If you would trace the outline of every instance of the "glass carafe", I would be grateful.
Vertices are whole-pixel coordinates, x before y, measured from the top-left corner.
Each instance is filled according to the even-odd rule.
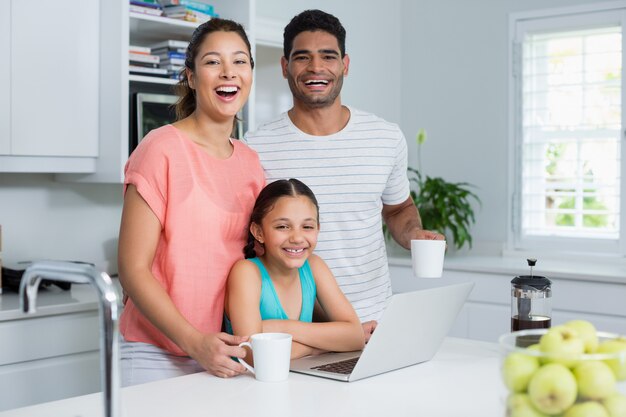
[[[541,328],[549,328],[551,325],[551,301],[552,293],[550,280],[543,276],[533,276],[532,269],[536,263],[536,259],[527,259],[530,270],[530,275],[524,275],[516,276],[511,282],[511,331]]]

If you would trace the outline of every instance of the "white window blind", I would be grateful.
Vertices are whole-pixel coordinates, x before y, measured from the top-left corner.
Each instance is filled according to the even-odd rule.
[[[623,28],[619,18],[604,24],[593,19],[586,23],[584,16],[578,16],[570,26],[555,18],[553,28],[545,18],[537,25],[528,24],[518,32],[517,87],[517,145],[519,161],[517,185],[518,205],[517,211],[518,241],[526,245],[533,240],[552,243],[576,240],[578,244],[585,241],[615,242],[614,248],[618,248],[623,230],[622,180],[623,80]]]

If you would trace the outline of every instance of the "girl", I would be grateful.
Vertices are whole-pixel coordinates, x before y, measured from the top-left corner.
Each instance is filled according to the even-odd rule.
[[[239,249],[246,241],[246,229],[255,199],[264,184],[264,176],[257,154],[242,143],[230,138],[235,117],[247,100],[252,82],[253,61],[249,42],[243,27],[236,22],[215,18],[201,25],[194,31],[186,54],[185,69],[178,86],[180,98],[176,106],[177,122],[151,131],[132,154],[125,169],[125,192],[118,251],[120,281],[128,297],[120,321],[120,330],[125,340],[121,344],[122,379],[124,386],[206,370],[218,376],[231,377],[246,370],[230,357],[244,357],[246,352],[237,345],[246,339],[220,332],[223,318],[225,287],[228,274],[233,264],[240,259]]]
[[[365,341],[362,327],[354,310],[338,286],[331,272],[323,260],[313,253],[319,232],[318,204],[312,191],[303,183],[295,179],[276,181],[266,186],[258,196],[250,219],[248,243],[243,251],[247,259],[236,262],[229,276],[225,306],[227,326],[232,326],[233,334],[241,336],[264,332],[283,332],[293,335],[292,359],[325,351],[349,351],[362,349]],[[314,308],[320,308],[328,318],[328,322],[312,323]],[[257,256],[255,243],[263,247],[263,255]]]

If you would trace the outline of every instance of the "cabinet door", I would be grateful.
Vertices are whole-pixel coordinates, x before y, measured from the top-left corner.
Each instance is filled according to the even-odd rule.
[[[47,0],[13,0],[11,4],[11,138],[11,155],[28,156],[97,156],[98,134],[99,44],[99,0],[65,0],[61,3]]]
[[[0,65],[0,155],[6,155],[10,153],[10,89],[11,85],[10,80],[10,58],[11,2],[10,0],[0,0],[0,51],[4,51],[5,55],[9,57],[9,63],[5,62]]]

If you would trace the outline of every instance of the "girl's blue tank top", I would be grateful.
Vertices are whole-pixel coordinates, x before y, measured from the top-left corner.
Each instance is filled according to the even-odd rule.
[[[256,264],[260,271],[262,280],[260,302],[260,311],[262,320],[278,319],[287,320],[288,317],[281,304],[277,293],[267,270],[259,258],[254,258],[247,259]],[[316,298],[316,287],[315,282],[308,260],[298,269],[300,279],[302,294],[302,303],[299,321],[306,322],[312,322],[313,311]],[[232,327],[229,318],[225,315],[225,326],[228,333],[232,334]]]

